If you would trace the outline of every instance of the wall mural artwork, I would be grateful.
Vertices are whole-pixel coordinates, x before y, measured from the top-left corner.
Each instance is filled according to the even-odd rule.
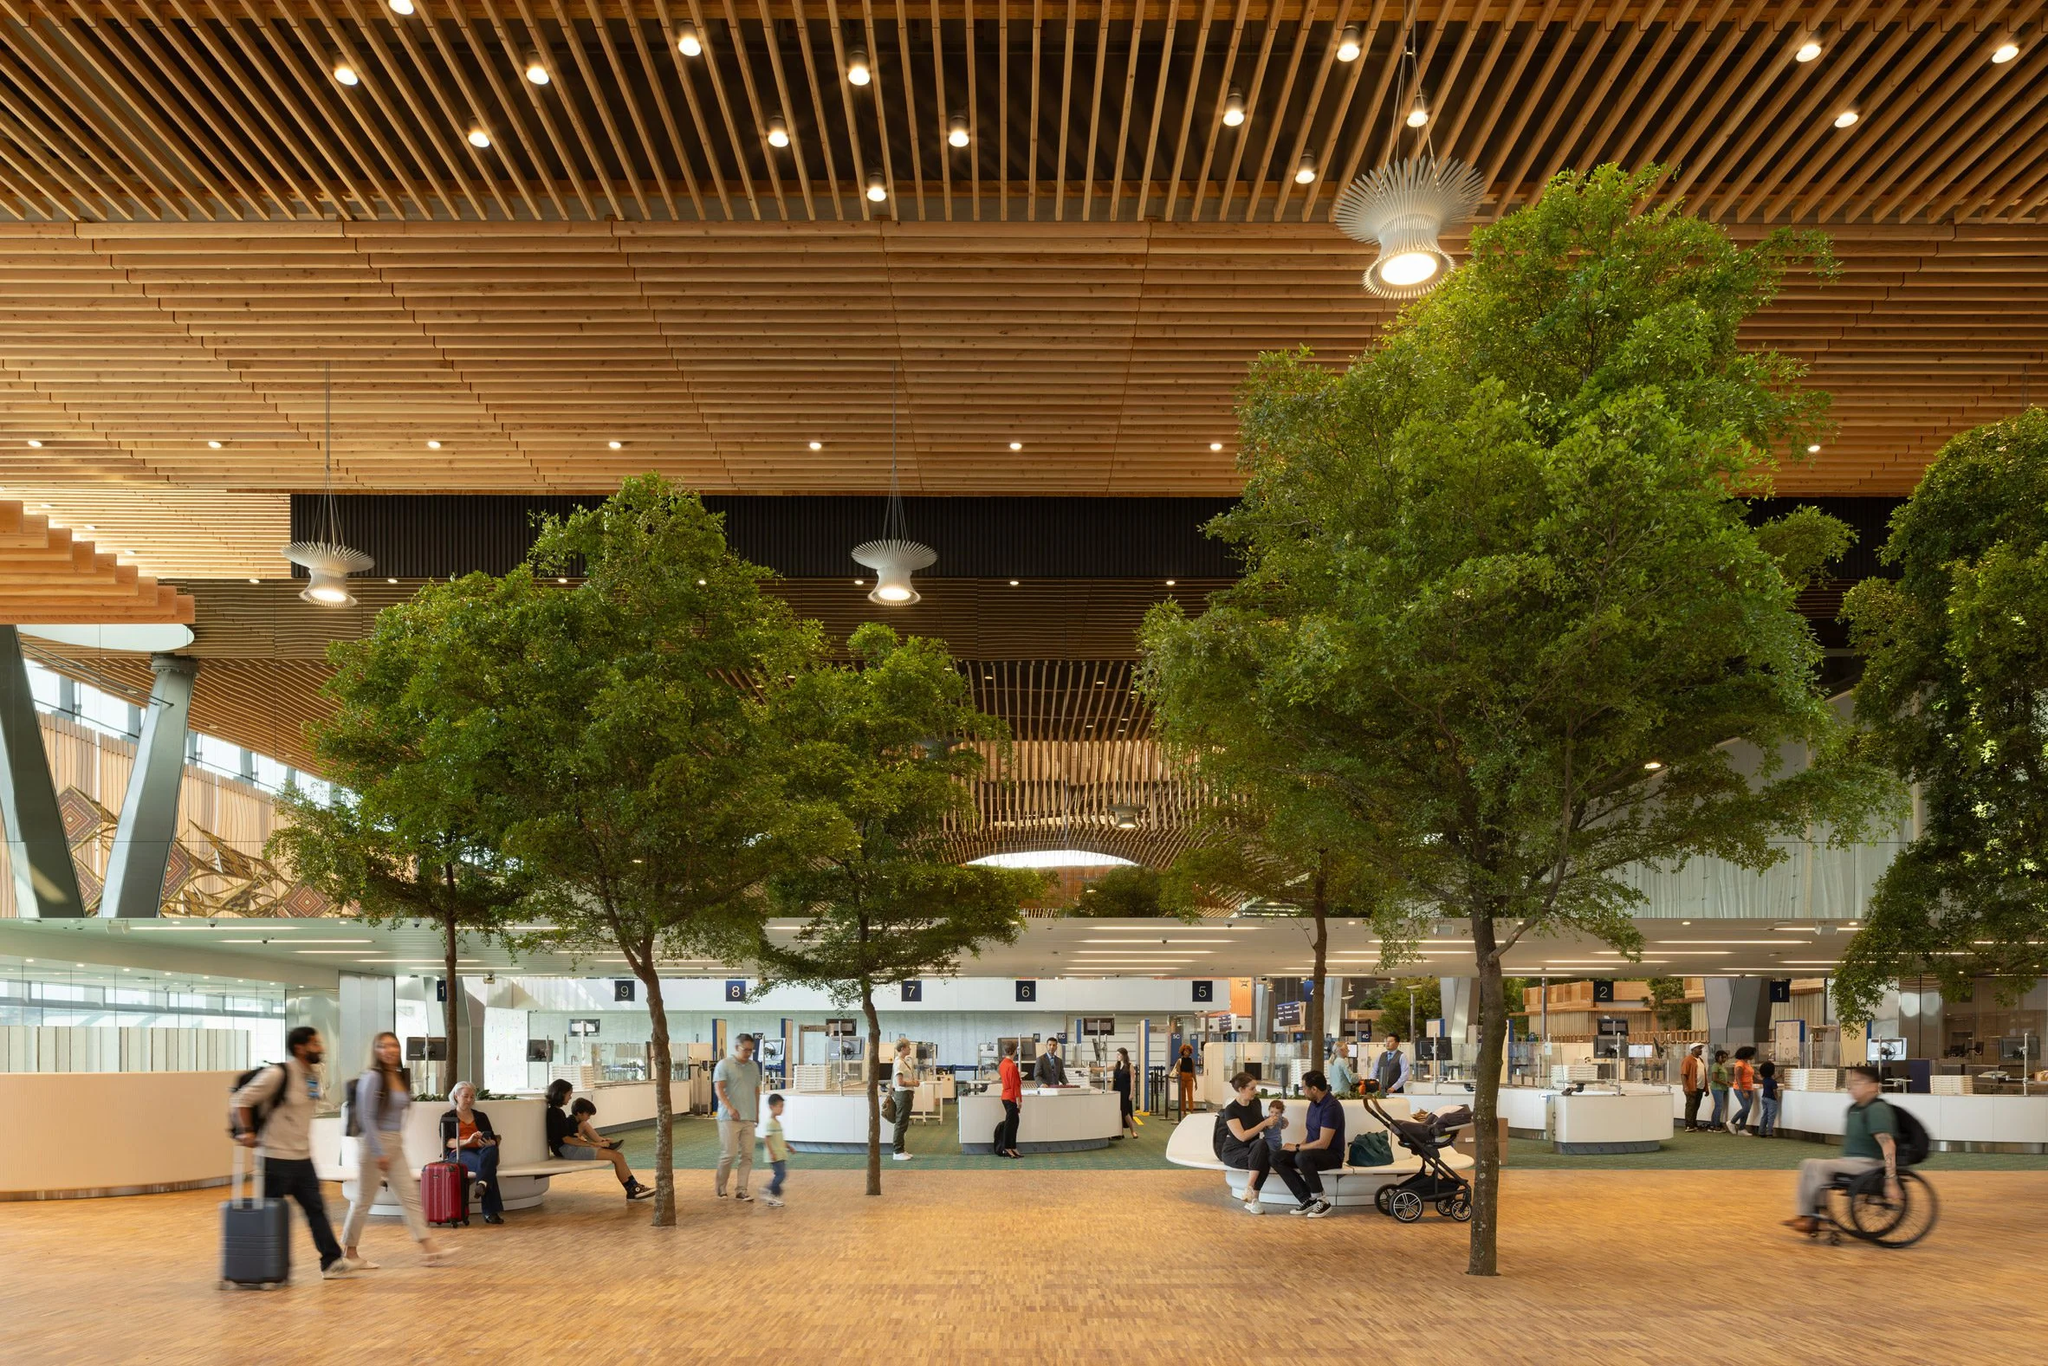
[[[187,822],[187,835],[173,842],[167,861],[160,914],[167,917],[232,918],[313,918],[340,915],[340,910],[326,896],[285,874],[270,859],[241,850],[201,826]],[[87,912],[97,915],[119,816],[73,785],[59,792],[59,805]]]

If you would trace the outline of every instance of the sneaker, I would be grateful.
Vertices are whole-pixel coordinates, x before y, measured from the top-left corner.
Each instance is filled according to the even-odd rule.
[[[654,1197],[656,1193],[655,1188],[637,1183],[627,1190],[626,1198],[631,1201]]]
[[[907,1152],[899,1152],[892,1155],[894,1160],[899,1162],[910,1160],[915,1156]]]
[[[1246,1213],[1253,1215],[1261,1215],[1263,1211],[1259,1200],[1255,1198],[1244,1202],[1243,1207]]]
[[[379,1264],[362,1257],[345,1258],[349,1262],[352,1271],[368,1271],[381,1269]]]
[[[1292,1215],[1307,1216],[1316,1208],[1316,1201],[1310,1200],[1291,1208],[1288,1212]]]
[[[765,1194],[760,1198],[760,1202],[769,1207],[776,1208],[780,1208],[784,1207],[784,1202],[779,1198],[773,1195]]]
[[[733,1195],[734,1201],[744,1203],[751,1202],[752,1198],[745,1190],[736,1190]]]
[[[1318,1198],[1313,1203],[1313,1207],[1307,1211],[1306,1217],[1311,1218],[1325,1217],[1333,1212],[1334,1208],[1328,1201]]]
[[[321,1274],[324,1279],[337,1279],[348,1278],[353,1272],[353,1264],[345,1258],[339,1258],[332,1263],[322,1269]]]
[[[485,1224],[494,1225],[501,1225],[505,1222],[502,1215],[487,1213],[483,1216]]]

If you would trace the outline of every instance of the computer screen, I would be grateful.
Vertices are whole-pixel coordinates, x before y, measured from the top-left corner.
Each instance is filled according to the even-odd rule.
[[[1867,1060],[1871,1062],[1893,1062],[1907,1060],[1907,1041],[1902,1038],[1871,1038],[1868,1043]]]

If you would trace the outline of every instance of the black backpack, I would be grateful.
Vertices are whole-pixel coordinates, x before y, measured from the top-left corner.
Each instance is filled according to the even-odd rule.
[[[288,1069],[281,1063],[264,1063],[237,1076],[231,1086],[231,1098],[268,1069],[275,1067],[283,1070],[279,1085],[269,1100],[252,1107],[253,1131],[260,1134],[271,1114],[282,1100],[290,1080]],[[237,1110],[231,1102],[228,1131],[231,1138],[239,1139],[244,1131],[240,1125]]]
[[[1929,1156],[1931,1149],[1931,1136],[1922,1122],[1909,1111],[1901,1107],[1886,1104],[1893,1114],[1897,1131],[1896,1138],[1896,1161],[1899,1166],[1907,1167],[1919,1164]]]
[[[1219,1111],[1214,1128],[1213,1149],[1218,1159],[1224,1159],[1226,1155],[1226,1146],[1235,1140],[1229,1131],[1227,1117]]]

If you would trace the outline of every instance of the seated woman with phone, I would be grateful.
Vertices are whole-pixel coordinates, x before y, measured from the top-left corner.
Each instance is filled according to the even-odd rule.
[[[498,1186],[499,1140],[486,1113],[475,1108],[476,1087],[464,1080],[450,1090],[451,1108],[441,1116],[440,1129],[444,1153],[468,1169],[478,1188],[485,1222],[494,1225],[503,1223],[503,1202]]]

